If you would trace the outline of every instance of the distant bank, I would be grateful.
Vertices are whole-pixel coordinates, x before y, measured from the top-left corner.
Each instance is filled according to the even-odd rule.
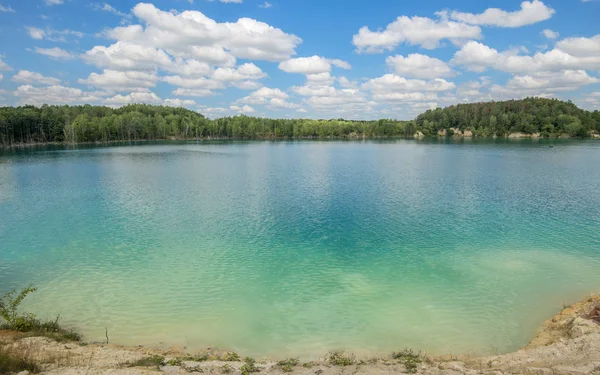
[[[0,107],[0,146],[7,147],[23,144],[74,143],[106,143],[116,141],[222,139],[362,139],[401,137],[405,138],[438,136],[447,137],[562,138],[600,138],[600,111],[585,111],[572,103],[555,99],[527,98],[519,100],[454,105],[443,109],[428,110],[413,120],[403,121],[390,119],[368,120],[324,119],[275,119],[240,116],[209,119],[197,112],[183,108],[135,104],[114,109],[109,107],[85,105],[73,106],[42,106]]]

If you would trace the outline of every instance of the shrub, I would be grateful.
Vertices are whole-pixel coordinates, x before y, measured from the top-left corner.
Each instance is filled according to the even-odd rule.
[[[405,350],[398,352],[392,353],[392,358],[400,360],[404,364],[407,373],[413,374],[417,372],[418,365],[423,362],[423,356],[419,353],[414,352],[413,350]]]
[[[27,371],[31,373],[36,373],[40,371],[39,367],[25,356],[9,351],[5,349],[0,349],[0,374],[6,374],[17,373],[23,371]]]
[[[293,367],[298,366],[300,362],[298,358],[288,358],[288,359],[280,361],[279,361],[277,365],[285,372],[291,372],[293,371]]]
[[[331,352],[328,356],[327,361],[331,364],[335,366],[348,366],[352,365],[356,363],[356,360],[354,354],[351,354],[347,355],[343,352]]]
[[[240,369],[242,375],[249,375],[252,373],[260,372],[260,370],[256,365],[256,361],[250,357],[246,357],[244,361],[245,362],[243,366]]]

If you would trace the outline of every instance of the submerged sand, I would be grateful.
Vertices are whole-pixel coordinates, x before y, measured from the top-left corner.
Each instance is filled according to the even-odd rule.
[[[513,353],[483,357],[449,356],[423,358],[412,371],[421,374],[471,375],[478,374],[538,374],[542,375],[575,374],[600,374],[600,295],[562,309],[561,313],[544,323],[537,336],[524,348]],[[178,374],[201,373],[241,375],[244,362],[240,361],[227,362],[218,360],[198,361],[185,360],[195,353],[188,353],[183,349],[175,348],[165,351],[142,347],[127,347],[109,344],[60,343],[44,337],[32,337],[22,338],[13,332],[0,332],[0,347],[24,353],[40,365],[44,374],[90,375],[111,374],[125,375],[154,374]],[[390,358],[358,358],[354,364],[347,366],[332,365],[326,358],[310,363],[284,368],[273,361],[257,361],[258,374],[292,374],[313,375],[356,374],[386,374],[412,372],[403,359]],[[152,366],[148,367],[132,366],[136,361],[156,355],[165,357],[165,362],[171,361],[171,365]]]

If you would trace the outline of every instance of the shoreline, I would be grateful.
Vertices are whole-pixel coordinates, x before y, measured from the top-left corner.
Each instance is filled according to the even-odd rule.
[[[329,375],[345,373],[360,374],[399,373],[444,374],[452,375],[463,374],[509,374],[520,373],[543,374],[600,374],[600,294],[563,308],[561,312],[543,323],[534,338],[524,347],[512,353],[476,357],[468,355],[447,355],[431,357],[399,347],[400,352],[384,357],[357,357],[351,353],[332,352],[315,361],[301,363],[294,359],[277,362],[272,359],[246,359],[232,352],[220,352],[209,349],[194,353],[187,352],[185,348],[172,347],[165,350],[140,346],[128,346],[100,343],[60,343],[45,337],[23,337],[20,333],[9,331],[0,331],[0,349],[20,350],[41,366],[42,373],[53,374],[118,374],[127,375],[150,374],[174,374],[203,373],[248,375],[253,372],[265,374],[304,374]]]
[[[484,137],[461,133],[458,131],[451,135],[447,135],[443,133],[427,136],[417,133],[412,136],[340,136],[318,137],[275,137],[253,138],[206,137],[200,138],[179,138],[175,137],[156,139],[117,140],[86,142],[47,142],[17,143],[9,145],[0,145],[0,150],[5,150],[51,146],[59,146],[63,147],[74,146],[97,146],[117,144],[129,144],[176,141],[183,142],[236,141],[244,142],[255,141],[312,141],[341,140],[425,140],[438,140],[442,139],[451,140],[469,139],[488,140],[596,140],[600,140],[600,135],[593,133],[588,138],[574,137],[563,135],[556,137],[547,137],[537,134],[515,133],[510,133],[503,136]]]

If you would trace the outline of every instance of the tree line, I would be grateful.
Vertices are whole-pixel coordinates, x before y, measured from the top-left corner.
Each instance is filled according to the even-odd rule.
[[[598,111],[591,112],[580,109],[572,103],[552,99],[529,98],[521,100],[454,105],[443,109],[429,110],[410,121],[384,119],[369,121],[359,121],[340,119],[317,120],[311,119],[275,119],[239,116],[209,119],[199,113],[187,109],[143,104],[134,104],[114,109],[103,106],[81,105],[0,107],[0,145],[5,146],[28,143],[66,142],[70,143],[173,139],[214,139],[331,138],[412,137],[416,134],[435,135],[445,130],[445,134],[452,135],[455,130],[471,131],[474,136],[504,136],[510,133],[539,133],[543,136],[552,137],[567,135],[573,137],[589,137],[592,131],[600,133],[600,115]]]

